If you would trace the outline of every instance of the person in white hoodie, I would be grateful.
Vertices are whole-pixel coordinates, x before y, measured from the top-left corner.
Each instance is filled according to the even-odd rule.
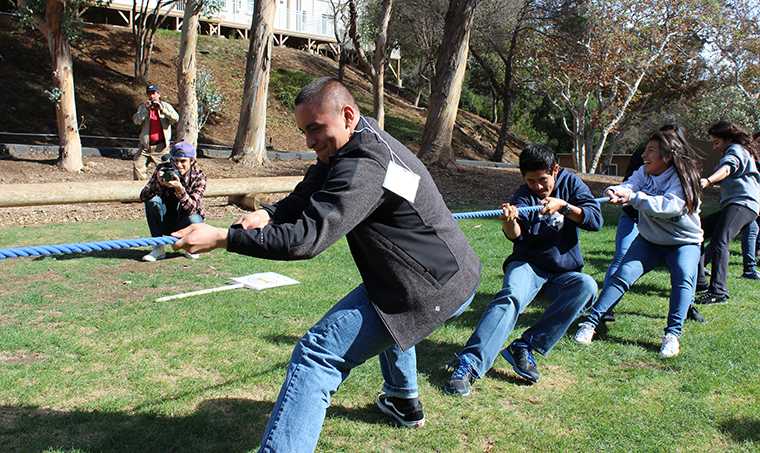
[[[633,206],[639,213],[639,235],[630,246],[621,263],[593,306],[590,313],[580,325],[574,339],[580,344],[589,344],[602,317],[640,277],[660,265],[666,265],[671,275],[671,291],[667,322],[659,355],[664,358],[674,357],[680,353],[680,337],[689,306],[694,296],[696,284],[696,275],[703,236],[699,215],[701,191],[699,161],[690,146],[679,139],[674,131],[658,131],[651,136],[643,153],[644,164],[626,181],[620,185],[610,187],[605,190],[612,204]]]

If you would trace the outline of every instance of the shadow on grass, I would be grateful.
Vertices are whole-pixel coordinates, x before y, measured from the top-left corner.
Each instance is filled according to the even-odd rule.
[[[473,301],[468,309],[463,314],[447,323],[456,326],[467,328],[474,330],[488,306],[496,294],[477,293]],[[540,292],[534,301],[530,303],[529,307],[538,308],[538,310],[533,310],[525,312],[519,315],[516,323],[514,329],[518,329],[531,326],[540,318],[549,302]]]
[[[0,406],[0,417],[3,421],[0,431],[0,444],[4,445],[3,451],[41,451],[51,449],[130,452],[149,451],[181,452],[188,451],[214,451],[241,452],[253,450],[258,444],[273,406],[273,402],[231,398],[208,399],[200,403],[192,414],[184,416],[171,416],[155,413],[74,410],[70,411],[41,408],[37,406]]]
[[[349,408],[341,406],[330,406],[327,411],[327,418],[340,418],[348,420],[357,421],[369,424],[389,425],[389,419],[386,415],[382,414],[375,404],[368,404],[362,407],[355,407]]]
[[[261,337],[267,341],[276,345],[295,347],[296,344],[300,341],[301,337],[293,335],[278,334],[274,335],[265,335]]]
[[[658,343],[649,342],[637,340],[626,339],[619,337],[611,336],[606,333],[608,332],[600,332],[596,335],[599,340],[611,342],[620,344],[625,345],[632,345],[637,346],[641,348],[655,353],[659,353],[660,349],[660,344]]]
[[[121,259],[137,261],[142,261],[142,257],[149,253],[150,249],[119,249],[115,250],[109,250],[87,253],[75,253],[63,255],[58,255],[51,257],[57,260],[65,261],[85,257],[89,257],[111,259]],[[161,260],[177,259],[188,260],[183,254],[176,252],[167,252],[166,257]],[[46,257],[40,257],[34,259],[41,259]]]
[[[116,250],[109,250],[87,253],[74,253],[70,254],[53,256],[54,259],[64,261],[86,257],[113,259],[121,259],[137,261],[141,261],[143,256],[150,252],[149,250],[137,249],[118,249]],[[183,256],[178,253],[167,254],[166,259]]]
[[[728,433],[736,442],[760,442],[760,419],[754,418],[748,418],[742,417],[740,418],[733,418],[721,423],[720,426],[721,431]]]

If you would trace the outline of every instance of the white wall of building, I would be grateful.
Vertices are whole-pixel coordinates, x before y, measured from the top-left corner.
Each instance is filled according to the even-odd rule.
[[[276,31],[285,32],[293,32],[310,35],[334,38],[332,11],[328,0],[276,0],[276,9],[275,27]],[[250,27],[253,9],[255,0],[224,0],[224,5],[221,11],[210,19],[220,19],[227,27],[233,25],[245,29]],[[118,9],[127,10],[131,9],[133,0],[112,0],[110,6]],[[181,5],[176,10],[181,12],[184,8]],[[154,0],[149,3],[154,4]]]

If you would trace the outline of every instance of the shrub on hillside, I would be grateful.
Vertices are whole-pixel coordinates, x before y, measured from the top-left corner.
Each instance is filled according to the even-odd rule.
[[[198,131],[202,129],[212,115],[220,113],[224,102],[224,98],[216,84],[212,73],[207,68],[199,68],[197,72],[196,83],[196,93],[198,104]]]
[[[284,69],[275,69],[270,74],[270,81],[269,86],[271,91],[279,102],[285,107],[292,111],[295,107],[295,99],[300,90],[307,84],[312,81],[314,77],[301,71]]]

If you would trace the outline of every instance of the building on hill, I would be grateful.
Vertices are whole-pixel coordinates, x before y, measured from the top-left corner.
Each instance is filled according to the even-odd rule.
[[[330,2],[326,0],[277,0],[277,6],[275,19],[274,44],[278,46],[286,46],[308,51],[313,53],[326,52],[337,53],[334,29],[335,23]],[[251,24],[254,0],[223,0],[224,4],[220,12],[211,17],[200,17],[200,33],[208,35],[247,39]],[[112,0],[105,7],[90,7],[83,15],[86,21],[131,27],[134,20],[132,8],[134,0]],[[169,14],[169,19],[165,22],[165,26],[180,31],[186,0],[179,0]],[[149,0],[152,8],[157,0]]]

